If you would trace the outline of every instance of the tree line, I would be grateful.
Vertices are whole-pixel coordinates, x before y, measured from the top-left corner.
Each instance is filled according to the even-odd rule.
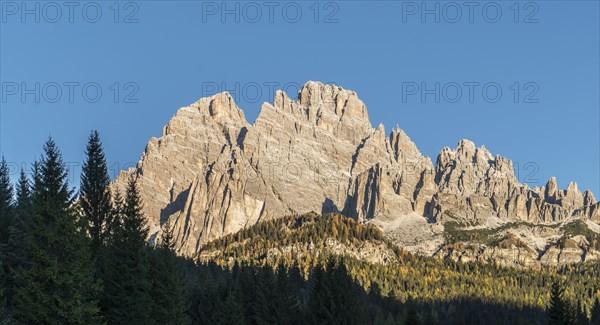
[[[154,248],[146,244],[148,232],[142,212],[142,204],[135,176],[131,178],[124,193],[111,193],[106,161],[98,132],[93,131],[88,138],[79,193],[74,193],[68,181],[67,170],[58,147],[50,137],[43,147],[43,155],[33,165],[33,174],[30,179],[22,170],[14,189],[10,182],[7,164],[3,157],[0,167],[0,258],[1,293],[0,319],[3,324],[188,324],[189,320],[183,288],[176,270],[177,261],[173,251],[171,236],[167,235]]]
[[[249,265],[256,268],[295,269],[307,283],[307,288],[311,288],[313,274],[331,258],[332,245],[339,250],[339,243],[348,252],[364,247],[379,247],[379,251],[389,252],[382,255],[383,263],[375,263],[346,254],[342,260],[349,275],[367,295],[368,300],[361,298],[369,312],[369,319],[374,321],[378,314],[385,319],[401,319],[406,316],[408,306],[412,306],[421,320],[426,324],[481,324],[490,319],[499,324],[600,324],[600,266],[598,262],[567,266],[563,268],[529,269],[509,268],[487,263],[444,260],[413,255],[397,247],[373,225],[356,223],[353,219],[335,214],[321,216],[315,213],[293,215],[264,221],[213,241],[203,246],[197,258],[202,263],[213,263],[225,269],[235,270],[240,265]],[[308,292],[300,287],[296,292]]]

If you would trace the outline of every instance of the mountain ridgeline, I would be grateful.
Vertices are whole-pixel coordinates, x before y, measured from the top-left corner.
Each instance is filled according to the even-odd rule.
[[[559,265],[597,259],[599,255],[592,238],[600,231],[600,205],[590,191],[581,192],[574,182],[565,190],[558,189],[556,179],[551,178],[545,187],[531,189],[516,178],[511,161],[467,140],[461,140],[456,148],[443,148],[434,165],[429,157],[423,156],[410,139],[399,127],[386,134],[383,124],[372,128],[365,105],[353,91],[316,82],[307,82],[299,92],[297,101],[292,99],[284,92],[277,91],[272,104],[264,102],[254,124],[249,124],[231,96],[226,92],[202,99],[179,110],[163,129],[162,137],[150,140],[137,166],[121,173],[113,183],[114,188],[123,190],[130,175],[137,175],[152,239],[160,239],[165,221],[173,225],[176,250],[183,256],[193,256],[208,242],[262,221],[313,211],[321,213],[339,213],[360,222],[372,223],[383,230],[384,235],[411,252],[460,260],[481,260],[515,266]],[[566,224],[575,221],[585,234],[568,235],[564,230]],[[484,236],[470,236],[477,232],[486,232]]]

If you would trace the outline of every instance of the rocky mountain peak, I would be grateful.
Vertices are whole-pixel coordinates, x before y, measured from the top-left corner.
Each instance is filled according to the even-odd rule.
[[[550,179],[545,186],[545,197],[546,201],[552,203],[556,202],[556,200],[558,192],[558,187],[556,177],[551,177]]]
[[[584,195],[584,205],[587,206],[592,205],[596,203],[596,200],[593,194],[590,190],[586,190],[583,195]]]
[[[218,125],[222,128],[227,127],[232,127],[236,128],[247,123],[243,112],[236,104],[232,96],[227,92],[222,92],[209,97],[201,98],[190,106],[179,109],[173,117],[163,129],[163,136],[174,134],[185,135],[189,135],[190,131],[194,132],[203,126],[214,127]]]
[[[394,127],[387,137],[383,123],[373,129],[365,106],[356,93],[338,86],[309,81],[300,90],[296,101],[282,91],[277,91],[272,104],[264,102],[254,124],[247,123],[243,112],[227,92],[202,99],[177,111],[164,128],[162,136],[150,140],[138,166],[120,174],[113,184],[116,189],[124,189],[129,174],[137,173],[152,236],[160,238],[162,225],[168,218],[174,228],[179,253],[192,256],[205,242],[233,232],[262,220],[311,211],[342,213],[361,222],[372,222],[391,229],[411,218],[421,218],[427,224],[441,224],[449,220],[484,222],[488,220],[524,220],[532,222],[558,222],[576,214],[600,222],[600,209],[591,192],[581,193],[574,182],[564,191],[558,190],[554,177],[544,188],[531,190],[516,180],[511,161],[498,155],[494,156],[484,146],[478,147],[471,141],[462,139],[454,149],[446,147],[440,151],[434,168],[430,158],[422,155],[415,144],[403,130]]]
[[[473,141],[466,139],[461,139],[454,150],[446,150],[446,152],[450,151],[454,153],[451,156],[460,161],[467,164],[472,163],[476,164],[481,163],[489,164],[490,162],[494,160],[494,156],[482,145],[481,147],[477,147]]]
[[[241,120],[246,121],[243,111],[237,106],[232,96],[227,92],[223,92],[215,95],[207,99],[201,99],[198,103],[201,108],[205,105],[208,105],[208,109],[210,116],[218,120],[228,119],[237,120]]]
[[[457,146],[454,151],[458,154],[463,157],[469,158],[473,157],[474,154],[476,150],[476,146],[474,142],[467,139],[463,139],[458,142]]]
[[[346,90],[338,86],[330,84],[324,84],[319,82],[309,81],[299,90],[298,99],[300,105],[309,108],[322,108],[330,111],[340,118],[340,121],[345,118],[355,118],[364,120],[368,122],[368,113],[365,104],[359,99],[357,94],[353,91]]]
[[[447,147],[443,148],[439,154],[436,165],[436,181],[441,191],[450,192],[465,195],[479,194],[491,197],[494,194],[499,195],[503,195],[514,190],[515,187],[523,186],[516,180],[512,164],[509,160],[498,155],[495,157],[483,146],[478,148],[473,141],[462,139],[454,150]]]
[[[389,141],[393,151],[396,161],[416,161],[424,157],[418,149],[416,145],[404,131],[398,127],[391,130],[389,137]]]

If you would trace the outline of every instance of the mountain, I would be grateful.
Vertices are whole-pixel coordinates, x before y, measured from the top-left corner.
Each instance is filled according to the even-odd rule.
[[[382,229],[387,237],[410,251],[433,256],[463,260],[482,260],[510,265],[556,265],[599,258],[597,236],[600,231],[600,205],[590,191],[581,192],[574,182],[565,190],[558,189],[555,177],[550,179],[545,187],[532,189],[517,180],[511,161],[467,140],[461,140],[455,149],[443,148],[433,164],[400,128],[395,128],[388,135],[382,125],[372,128],[365,105],[353,91],[317,82],[307,82],[299,92],[297,101],[282,91],[276,91],[273,104],[264,103],[254,124],[248,124],[243,112],[227,92],[201,99],[189,106],[179,109],[163,130],[161,137],[150,140],[137,166],[121,173],[112,185],[122,191],[130,174],[137,174],[153,239],[161,236],[161,227],[168,219],[173,227],[179,254],[193,256],[208,242],[262,221],[313,211],[321,213],[339,213],[360,222],[371,223]]]

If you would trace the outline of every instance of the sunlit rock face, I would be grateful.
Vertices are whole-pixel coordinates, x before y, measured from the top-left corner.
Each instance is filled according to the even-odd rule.
[[[439,153],[435,166],[429,157],[423,156],[405,132],[397,127],[387,134],[383,125],[373,127],[369,120],[367,109],[356,93],[337,86],[308,81],[300,90],[296,101],[280,90],[276,92],[273,103],[264,103],[254,124],[247,123],[243,112],[227,92],[201,99],[189,106],[179,109],[163,130],[161,137],[151,139],[136,167],[121,173],[113,183],[114,189],[123,191],[129,175],[137,176],[152,239],[160,237],[163,225],[168,218],[173,228],[179,254],[191,256],[206,242],[260,221],[286,215],[313,211],[322,213],[337,212],[363,222],[374,222],[385,227],[409,215],[419,215],[431,224],[443,223],[449,220],[477,222],[491,218],[546,223],[560,222],[575,215],[600,222],[600,208],[591,192],[581,192],[573,182],[566,190],[558,190],[554,177],[541,189],[531,189],[516,179],[511,161],[498,155],[494,156],[483,146],[478,148],[472,141],[461,140],[455,149],[445,148]]]

